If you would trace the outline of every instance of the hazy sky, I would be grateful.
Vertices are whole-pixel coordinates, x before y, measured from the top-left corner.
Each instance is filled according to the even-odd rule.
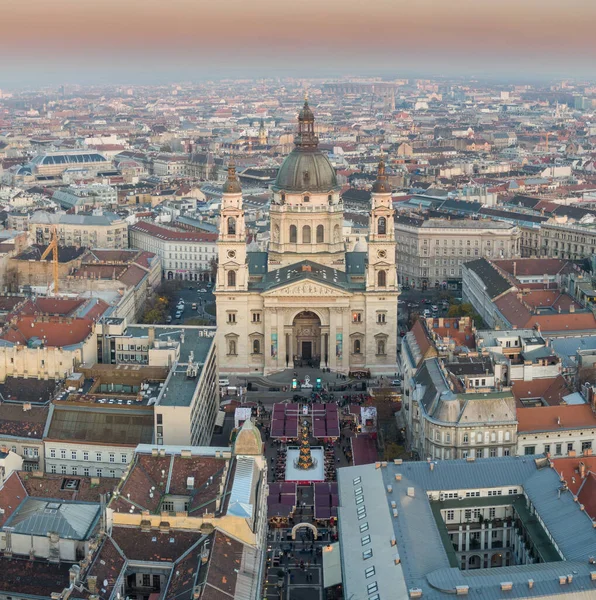
[[[161,0],[0,0],[0,86],[14,83],[100,81],[192,80],[207,76],[325,75],[330,76],[351,73],[388,74],[454,74],[540,76],[596,76],[596,0]]]

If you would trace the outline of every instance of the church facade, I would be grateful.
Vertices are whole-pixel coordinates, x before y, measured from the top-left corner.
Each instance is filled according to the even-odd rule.
[[[343,204],[335,172],[327,157],[319,150],[312,112],[306,101],[299,115],[299,127],[294,149],[283,162],[273,187],[270,209],[271,236],[267,252],[247,252],[242,193],[233,165],[229,167],[222,200],[219,231],[216,294],[219,371],[224,374],[268,374],[300,366],[321,366],[345,374],[368,370],[373,374],[393,375],[396,371],[398,290],[395,259],[396,249],[391,191],[382,161],[372,190],[368,242],[347,253],[343,239]]]

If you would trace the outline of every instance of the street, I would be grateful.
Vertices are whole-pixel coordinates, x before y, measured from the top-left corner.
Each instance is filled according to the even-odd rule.
[[[215,298],[212,292],[213,287],[207,287],[206,283],[199,282],[189,283],[190,283],[174,293],[173,300],[170,306],[169,314],[172,319],[172,323],[179,324],[186,324],[194,319],[205,319],[209,321],[211,325],[215,325],[215,317],[205,311],[205,306],[215,303]],[[179,319],[175,318],[178,311],[177,305],[181,298],[184,302],[184,307],[182,315]],[[192,310],[192,303],[197,303],[197,310]],[[198,292],[202,289],[207,290],[204,292]]]

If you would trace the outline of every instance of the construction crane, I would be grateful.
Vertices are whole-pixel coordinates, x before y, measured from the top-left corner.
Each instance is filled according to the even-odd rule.
[[[53,269],[54,295],[56,296],[58,294],[59,282],[59,268],[58,253],[59,249],[58,244],[58,236],[56,226],[52,226],[52,238],[49,244],[41,256],[41,260],[45,260],[51,251],[53,253],[52,257]]]

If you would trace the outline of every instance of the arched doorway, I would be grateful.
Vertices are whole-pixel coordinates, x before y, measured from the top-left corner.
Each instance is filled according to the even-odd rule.
[[[313,533],[314,537],[314,539],[317,539],[318,535],[318,531],[316,527],[312,524],[310,523],[304,522],[296,525],[292,528],[291,535],[292,540],[295,540],[297,531],[302,528],[306,528],[310,529]]]
[[[476,555],[472,555],[469,557],[468,564],[468,569],[472,570],[473,569],[480,569],[482,565],[480,556]]]
[[[294,317],[293,326],[293,333],[292,338],[294,342],[293,352],[294,356],[294,363],[298,362],[301,366],[312,366],[316,367],[320,364],[321,354],[321,321],[316,313],[309,311],[303,311]]]
[[[494,568],[503,566],[503,558],[502,553],[495,553],[491,558],[491,568]]]

